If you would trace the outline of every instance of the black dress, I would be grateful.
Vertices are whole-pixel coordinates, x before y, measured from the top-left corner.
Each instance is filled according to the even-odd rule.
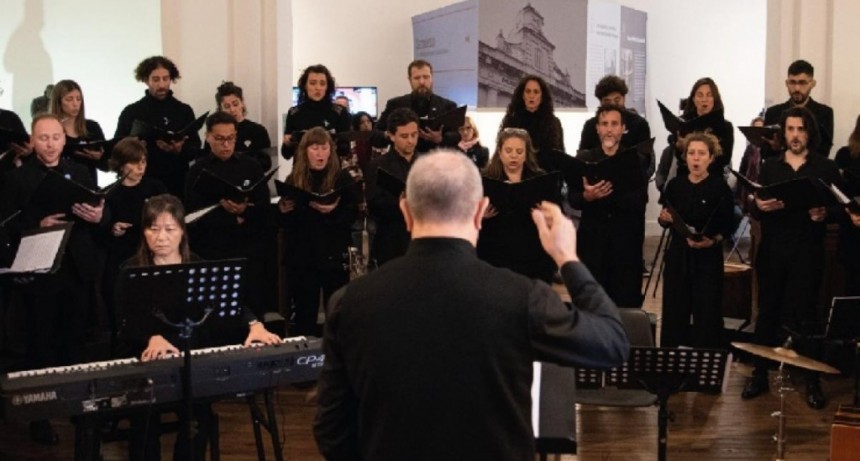
[[[360,197],[360,188],[346,188],[337,205],[330,213],[324,214],[312,208],[298,204],[293,211],[281,214],[281,225],[285,228],[284,259],[289,286],[295,305],[294,329],[290,331],[290,335],[317,335],[316,322],[321,291],[325,306],[333,292],[348,282],[347,260],[345,256],[351,243],[351,227],[357,216]],[[313,192],[326,193],[322,188],[324,171],[311,171]],[[340,170],[333,189],[340,189],[354,181],[348,171]],[[293,177],[288,177],[286,182],[291,183]]]
[[[665,255],[661,341],[661,347],[674,347],[680,345],[707,348],[723,348],[722,333],[723,325],[721,309],[722,305],[723,263],[722,245],[718,242],[709,248],[695,249],[690,247],[684,237],[673,229],[670,242]],[[712,240],[719,235],[726,239],[731,233],[733,221],[733,203],[730,189],[721,176],[711,174],[699,183],[692,183],[687,176],[677,176],[667,184],[662,200],[663,205],[670,204],[688,224]],[[692,328],[690,324],[691,313],[693,317]]]
[[[510,210],[498,210],[498,215],[483,220],[477,244],[477,254],[479,258],[497,267],[507,268],[528,277],[542,280],[551,284],[553,276],[557,271],[555,263],[542,247],[536,227],[529,212],[522,210],[518,211]],[[523,181],[538,174],[524,168],[522,175]]]

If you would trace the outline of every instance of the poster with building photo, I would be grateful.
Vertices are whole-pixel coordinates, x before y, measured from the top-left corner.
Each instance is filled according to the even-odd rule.
[[[482,0],[479,4],[478,87],[478,107],[504,108],[508,105],[516,85],[523,76],[533,74],[542,77],[551,88],[556,108],[585,107],[585,84],[587,0],[528,0],[502,1]]]
[[[475,106],[477,99],[477,81],[478,15],[478,0],[467,0],[412,17],[413,35],[414,59],[424,59],[433,65],[433,85],[435,93],[464,105]]]
[[[617,75],[625,79],[629,90],[626,100],[626,106],[636,110],[640,115],[645,116],[646,66],[646,39],[647,13],[612,3],[592,0],[588,2],[587,51],[587,60],[586,85],[588,95],[587,104],[589,108],[596,108],[600,103],[593,95],[593,88],[604,75]]]

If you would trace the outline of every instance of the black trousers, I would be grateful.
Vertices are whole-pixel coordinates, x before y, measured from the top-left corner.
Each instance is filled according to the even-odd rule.
[[[577,237],[577,251],[580,258],[615,303],[621,307],[641,307],[643,301],[642,288],[642,260],[644,237],[644,218],[636,213],[629,214],[616,214],[609,218],[584,216],[580,224]]]
[[[726,346],[723,342],[722,296],[723,278],[723,265],[721,244],[705,249],[692,249],[682,241],[676,241],[681,237],[674,237],[667,251],[664,273],[662,322],[660,347],[673,347],[684,345],[700,348],[720,348]],[[691,314],[693,319],[692,326],[690,322]]]
[[[824,251],[823,242],[801,240],[788,242],[764,238],[761,244],[756,264],[759,280],[759,314],[756,322],[755,337],[757,343],[770,346],[778,346],[787,335],[783,328],[801,334],[796,348],[800,353],[817,359],[821,353],[821,342],[809,336],[821,333],[817,304],[824,268]],[[755,375],[766,375],[766,364],[757,360]]]
[[[317,320],[321,292],[323,297],[323,305],[326,306],[331,295],[338,289],[348,282],[348,272],[344,269],[332,269],[326,270],[310,267],[299,269],[288,270],[290,292],[293,298],[295,310],[294,315],[294,326],[289,333],[291,336],[304,335],[316,336],[318,334],[317,327]]]

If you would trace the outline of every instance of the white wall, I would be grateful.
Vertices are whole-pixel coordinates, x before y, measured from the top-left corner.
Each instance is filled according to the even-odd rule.
[[[31,99],[42,94],[46,85],[64,79],[73,79],[81,85],[85,96],[87,117],[98,121],[109,137],[113,134],[118,116],[124,106],[142,96],[144,87],[134,80],[133,70],[142,57],[161,53],[161,34],[160,3],[152,0],[77,0],[73,2],[58,0],[3,0],[0,17],[0,51],[3,57],[0,69],[0,88],[5,89],[0,99],[0,107],[14,110],[29,126]]]
[[[658,152],[665,147],[667,134],[659,118],[655,98],[670,102],[687,96],[694,81],[703,76],[713,77],[720,88],[726,109],[726,117],[736,125],[745,125],[764,107],[764,71],[767,0],[726,0],[719,2],[704,0],[624,0],[619,3],[648,13],[648,83],[646,97],[649,102],[648,113]],[[394,3],[384,0],[364,0],[359,7],[351,0],[328,0],[324,9],[311,0],[295,0],[293,4],[294,21],[293,40],[293,82],[297,81],[302,69],[310,64],[321,62],[329,66],[339,83],[349,85],[378,85],[380,90],[380,106],[389,98],[409,91],[405,68],[412,59],[411,16],[457,2],[449,0],[426,0]],[[578,147],[582,125],[592,114],[583,110],[564,110],[557,113],[564,127],[566,148],[572,152]],[[492,145],[504,111],[478,110],[474,117],[485,144]],[[656,233],[657,206],[654,202],[648,209],[649,233]],[[353,31],[334,40],[321,40],[320,30]],[[736,132],[734,162],[739,163],[745,144],[740,133]],[[590,98],[594,88],[588,88],[587,92]],[[725,31],[730,25],[731,33]]]

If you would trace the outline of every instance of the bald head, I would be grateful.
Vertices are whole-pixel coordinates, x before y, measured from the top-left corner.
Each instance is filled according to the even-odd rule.
[[[457,150],[439,149],[419,157],[410,168],[406,186],[406,199],[415,222],[451,223],[469,223],[475,215],[476,209],[483,196],[483,190],[480,174],[473,161]]]

